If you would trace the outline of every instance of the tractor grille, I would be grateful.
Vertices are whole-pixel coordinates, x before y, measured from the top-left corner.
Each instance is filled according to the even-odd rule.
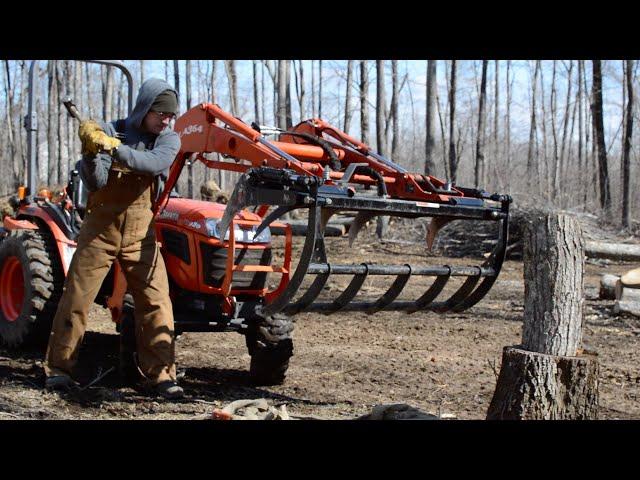
[[[202,254],[203,268],[203,280],[207,285],[218,288],[221,287],[224,280],[228,249],[223,247],[217,247],[201,242],[200,246]],[[271,264],[272,253],[270,248],[263,249],[235,249],[235,264],[240,265],[258,265],[267,266]],[[267,272],[236,272],[233,274],[232,285],[232,289],[245,289],[256,290],[264,288],[267,277]]]
[[[163,229],[162,232],[163,245],[166,251],[172,254],[188,264],[191,264],[188,238],[186,234],[168,229]]]

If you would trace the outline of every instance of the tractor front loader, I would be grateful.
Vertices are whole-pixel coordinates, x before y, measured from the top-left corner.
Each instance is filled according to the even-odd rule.
[[[452,185],[432,176],[411,173],[347,134],[319,119],[308,120],[287,131],[247,124],[211,104],[202,104],[191,109],[177,120],[175,128],[182,138],[182,151],[176,161],[175,175],[188,158],[197,158],[212,168],[242,172],[217,228],[222,236],[233,229],[235,215],[252,205],[263,219],[257,230],[257,234],[288,212],[298,209],[308,209],[308,232],[295,271],[281,270],[282,280],[276,291],[268,293],[258,309],[263,316],[281,313],[292,315],[302,312],[330,313],[353,311],[377,312],[394,310],[410,313],[427,310],[438,312],[462,311],[473,306],[485,296],[497,278],[504,259],[507,242],[510,197]],[[369,220],[379,215],[413,218],[431,217],[424,244],[429,250],[439,229],[454,220],[498,222],[498,237],[493,250],[483,264],[476,266],[432,266],[401,264],[339,264],[328,262],[323,232],[330,218],[338,212],[352,212],[356,214],[349,233],[349,242],[353,242],[362,226]],[[355,300],[366,278],[380,275],[395,277],[388,289],[377,299]],[[317,300],[331,275],[349,275],[353,278],[339,296],[330,302]],[[434,277],[432,285],[414,300],[396,300],[412,276]],[[438,300],[451,276],[465,279],[456,291],[442,300]],[[222,160],[209,160],[205,154],[214,152],[222,155]],[[226,274],[249,268],[230,264]],[[303,280],[308,276],[316,277],[302,293]],[[160,208],[169,194],[166,189],[159,203]],[[279,136],[278,141],[266,139],[269,134]]]

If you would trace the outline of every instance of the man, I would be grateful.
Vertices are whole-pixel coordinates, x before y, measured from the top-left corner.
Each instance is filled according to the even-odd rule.
[[[201,185],[200,191],[201,193],[201,200],[224,204],[228,203],[228,197],[224,191],[222,191],[215,181],[209,180]]]
[[[83,157],[79,165],[80,176],[90,192],[85,215],[77,243],[77,249],[70,265],[63,294],[54,319],[45,362],[46,388],[67,389],[77,384],[70,377],[77,359],[79,347],[86,329],[88,310],[114,260],[118,260],[126,278],[129,292],[134,300],[138,365],[142,374],[161,396],[171,399],[180,398],[185,394],[176,382],[174,326],[165,265],[156,242],[152,206],[159,193],[161,183],[180,148],[180,138],[169,125],[178,111],[177,93],[169,84],[159,79],[148,79],[140,88],[135,107],[128,118],[107,124],[90,121],[82,122],[79,132],[83,145]],[[123,138],[122,143],[116,139],[116,134]]]

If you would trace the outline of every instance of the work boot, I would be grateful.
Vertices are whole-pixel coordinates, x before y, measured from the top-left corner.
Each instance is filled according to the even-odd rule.
[[[79,384],[73,380],[70,376],[66,375],[54,375],[46,378],[45,383],[45,387],[47,390],[68,391],[75,388],[79,388]]]
[[[184,396],[184,390],[176,382],[172,380],[168,380],[160,383],[155,386],[155,390],[158,394],[167,399],[171,400],[182,399]]]

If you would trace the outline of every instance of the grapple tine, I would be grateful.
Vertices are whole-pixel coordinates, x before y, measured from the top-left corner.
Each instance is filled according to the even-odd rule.
[[[349,246],[351,247],[357,236],[362,227],[372,218],[377,215],[377,213],[362,211],[357,213],[356,217],[353,220],[349,229],[349,234],[348,238],[349,242]]]
[[[321,228],[323,233],[330,219],[334,214],[338,212],[337,210],[330,209],[323,209],[321,212]]]
[[[309,209],[309,221],[308,225],[314,228],[308,228],[308,233],[306,237],[301,256],[295,271],[283,293],[267,305],[260,307],[260,313],[266,316],[282,311],[287,306],[298,290],[307,272],[310,263],[315,254],[316,240],[320,232],[319,221],[321,206],[317,204]]]
[[[260,234],[266,227],[288,212],[297,208],[296,206],[279,206],[277,208],[264,218],[260,225],[257,228],[255,234],[256,236]]]
[[[233,192],[228,202],[221,220],[218,225],[221,238],[224,238],[227,231],[235,215],[245,207],[251,204],[248,200],[247,181],[247,175],[243,174],[236,184]]]
[[[364,274],[355,274],[350,283],[340,296],[337,297],[327,309],[326,314],[334,313],[340,310],[348,304],[357,294],[369,274],[366,270]],[[366,264],[363,264],[366,268]]]
[[[438,276],[434,282],[428,290],[420,297],[415,301],[415,308],[407,313],[414,313],[417,311],[424,310],[440,293],[449,280],[450,278],[450,274],[448,275],[444,275]]]
[[[374,313],[384,309],[388,305],[400,294],[410,277],[411,273],[398,275],[395,281],[387,291],[367,309],[367,313]],[[410,265],[406,265],[410,268]]]
[[[431,310],[441,313],[444,313],[449,311],[462,302],[471,292],[480,279],[480,267],[476,267],[478,270],[478,276],[469,276],[458,290],[446,300],[444,302],[436,304],[431,304]]]
[[[328,272],[323,274],[317,275],[312,284],[300,299],[289,305],[283,310],[285,314],[293,315],[302,311],[310,305],[319,295],[331,274],[330,267]],[[324,231],[324,228],[321,224],[317,236],[313,256],[311,261],[320,262],[326,262],[327,259],[323,235]]]
[[[438,233],[441,228],[445,225],[455,219],[451,217],[433,217],[427,229],[426,241],[428,250],[431,251],[433,244]]]

